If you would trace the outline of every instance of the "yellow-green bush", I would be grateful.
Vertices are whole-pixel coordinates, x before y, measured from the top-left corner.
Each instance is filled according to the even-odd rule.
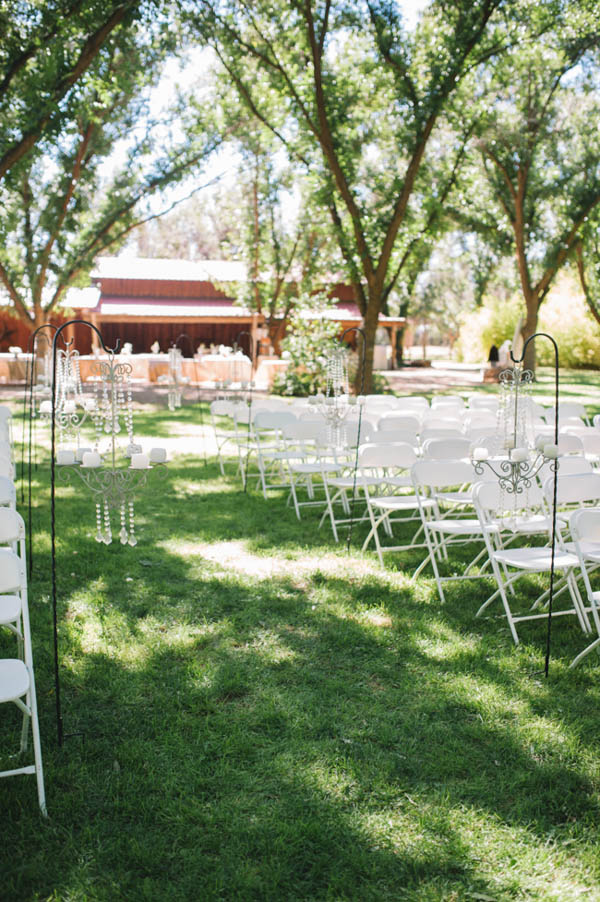
[[[538,331],[544,331],[553,336],[558,345],[560,364],[566,367],[600,367],[600,327],[588,311],[583,296],[578,292],[572,279],[566,274],[550,293],[540,308]],[[507,339],[512,340],[516,325],[525,312],[524,303],[518,294],[506,300],[487,298],[479,309],[464,317],[455,347],[460,359],[466,362],[486,362],[492,343],[498,347]],[[543,365],[553,363],[553,353],[550,343],[537,340],[537,361]]]

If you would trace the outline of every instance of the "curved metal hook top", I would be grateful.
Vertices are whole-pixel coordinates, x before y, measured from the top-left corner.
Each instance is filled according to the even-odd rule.
[[[73,319],[62,324],[56,331],[53,342],[53,350],[56,346],[56,344],[59,334],[62,338],[62,333],[68,326],[80,324],[88,327],[96,333],[100,341],[103,350],[108,353],[116,353],[120,345],[120,339],[117,339],[117,343],[114,349],[108,348],[105,344],[101,333],[95,325],[88,321],[77,319]],[[67,343],[63,337],[63,342]],[[69,343],[72,343],[72,338]]]
[[[528,345],[538,337],[544,337],[550,340],[554,347],[556,363],[558,364],[558,347],[554,338],[546,332],[536,332],[527,339],[523,346],[522,354],[518,359],[514,357],[511,347],[510,356],[512,361],[517,364],[523,362]]]
[[[28,340],[27,352],[29,353],[35,348],[38,335],[43,329],[54,329],[55,331],[59,328],[57,326],[49,322],[39,325],[35,330],[30,333]],[[48,339],[48,343],[51,344],[51,343]]]

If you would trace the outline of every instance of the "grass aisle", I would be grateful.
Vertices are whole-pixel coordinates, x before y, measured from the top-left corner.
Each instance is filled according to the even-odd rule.
[[[543,667],[544,625],[521,625],[522,645],[515,649],[497,609],[485,620],[473,616],[491,584],[455,584],[441,606],[431,579],[409,580],[420,553],[390,556],[383,571],[372,553],[360,554],[362,527],[357,528],[350,558],[311,512],[299,522],[276,491],[267,502],[254,490],[245,495],[233,476],[221,480],[214,462],[191,456],[171,461],[166,483],[152,482],[137,504],[140,541],[136,549],[94,542],[94,506],[76,481],[58,491],[58,561],[64,729],[86,734],[56,748],[51,639],[48,467],[40,466],[34,478],[35,571],[30,592],[49,819],[38,816],[33,778],[2,781],[1,899],[12,900],[170,900],[543,900],[600,900],[600,751],[598,727],[600,661],[590,659],[573,673],[567,665],[586,642],[575,625],[563,619],[556,624],[550,681],[530,674]],[[147,428],[179,435],[197,416],[188,407],[179,418],[162,410],[140,418]],[[17,715],[3,710],[0,731],[2,749],[16,741]],[[2,635],[2,652],[11,653],[11,639]]]

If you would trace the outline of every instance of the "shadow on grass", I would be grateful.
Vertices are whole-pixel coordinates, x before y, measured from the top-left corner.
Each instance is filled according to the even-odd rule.
[[[60,498],[59,585],[65,728],[84,730],[86,741],[70,740],[62,751],[53,746],[51,655],[48,540],[40,536],[32,595],[38,681],[51,822],[40,826],[30,788],[7,780],[4,810],[6,827],[14,831],[25,869],[12,856],[3,862],[4,883],[13,898],[184,899],[415,899],[524,897],[532,866],[545,867],[548,885],[560,873],[571,876],[574,888],[598,878],[597,861],[585,852],[598,820],[597,754],[594,711],[599,696],[592,671],[566,672],[564,659],[550,686],[526,675],[539,662],[544,628],[531,626],[531,644],[517,651],[491,622],[473,621],[479,591],[449,586],[447,604],[440,605],[430,583],[411,584],[387,572],[335,575],[315,564],[268,579],[244,576],[192,546],[239,539],[259,555],[303,552],[308,548],[345,558],[327,537],[317,533],[314,511],[300,523],[283,502],[233,490],[214,491],[215,470],[171,467],[175,489],[139,502],[142,543],[136,548],[108,548],[82,536],[81,524],[93,519],[90,501],[67,489]],[[558,651],[569,660],[579,635],[561,625]],[[37,523],[42,525],[47,491],[39,481]],[[186,499],[179,483],[212,490]],[[521,859],[520,872],[509,862]]]

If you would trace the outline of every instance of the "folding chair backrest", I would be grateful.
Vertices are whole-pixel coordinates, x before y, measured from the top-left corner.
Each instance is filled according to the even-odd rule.
[[[367,469],[379,468],[384,469],[408,469],[418,460],[413,446],[407,443],[373,444],[368,443],[360,446],[358,462],[359,467]]]
[[[290,411],[285,411],[257,410],[252,417],[253,423],[255,431],[280,430],[286,425],[297,422],[296,416]]]
[[[9,508],[0,508],[0,545],[11,545],[25,538],[25,525],[22,517],[18,512]]]
[[[306,442],[315,441],[321,434],[323,430],[323,423],[319,420],[295,420],[283,424],[282,429],[282,434],[285,441],[290,442]]]
[[[343,425],[347,445],[354,448],[358,444],[362,444],[369,441],[371,435],[374,430],[372,425],[366,420],[361,417],[360,430],[358,419],[347,419]]]
[[[469,410],[490,410],[495,413],[499,407],[499,401],[496,397],[483,395],[481,396],[470,396],[468,403]]]
[[[416,448],[419,446],[419,438],[417,433],[413,431],[401,429],[396,429],[392,430],[375,430],[371,433],[370,440],[371,443],[383,444],[403,442],[407,443]]]
[[[570,504],[582,504],[586,502],[600,501],[600,473],[585,473],[570,475],[561,475],[559,471],[557,482],[557,504],[561,505]],[[543,483],[544,494],[549,504],[552,503],[554,487],[554,477],[552,476]]]
[[[463,437],[461,429],[457,426],[453,428],[449,427],[444,428],[440,427],[427,426],[420,431],[421,442],[424,443],[427,439],[432,438]]]
[[[493,429],[496,425],[496,414],[488,411],[480,411],[482,410],[470,413],[466,413],[463,419],[463,429],[465,433],[470,432],[475,429]]]
[[[466,406],[464,399],[458,395],[446,395],[446,396],[433,397],[431,404],[431,408],[437,410],[444,407],[447,408],[452,407],[462,411]]]
[[[15,474],[14,466],[12,462],[8,459],[2,455],[0,455],[0,476],[7,478],[13,479]]]
[[[0,506],[7,506],[15,508],[16,506],[16,488],[13,480],[6,476],[0,476]]]
[[[473,487],[473,500],[476,507],[478,506],[483,511],[494,516],[499,516],[504,511],[510,512],[519,507],[519,502],[522,502],[522,508],[536,508],[541,507],[544,497],[541,487],[533,482],[529,488],[524,490],[521,497],[512,493],[508,494],[502,487],[497,477],[476,483]]]
[[[578,455],[583,455],[584,451],[583,443],[579,437],[575,435],[565,433],[561,433],[558,438],[559,455],[565,455],[569,454]]]
[[[226,417],[224,416],[232,417],[235,406],[233,402],[226,400],[216,400],[211,402],[210,407],[211,415],[215,416]]]
[[[396,398],[400,410],[410,413],[414,410],[419,412],[422,414],[430,409],[430,405],[428,399],[422,396],[407,396]]]
[[[570,475],[592,473],[593,467],[590,461],[583,457],[570,456],[560,457],[557,459],[559,477]],[[553,472],[551,469],[551,464],[547,461],[540,469],[538,475],[539,482],[543,485],[548,478],[553,477]]]
[[[571,515],[569,520],[570,532],[574,538],[583,542],[589,542],[600,543],[600,508],[585,508],[574,511]]]
[[[600,456],[600,432],[598,433],[590,433],[582,434],[579,436],[582,442],[585,454]]]
[[[469,438],[450,437],[446,438],[431,438],[427,439],[423,442],[422,449],[423,457],[430,459],[458,459],[470,457],[471,445],[471,441]]]
[[[386,413],[378,420],[377,429],[380,431],[384,431],[398,429],[405,429],[417,433],[420,431],[421,423],[420,417],[416,416],[402,414],[394,412],[395,413]]]
[[[436,488],[441,488],[473,483],[476,478],[472,464],[461,460],[420,460],[415,463],[412,468],[413,483],[417,486]]]
[[[13,551],[5,548],[0,548],[0,594],[11,594],[19,592],[23,586],[23,562]]]
[[[422,423],[422,428],[453,429],[460,431],[462,430],[463,414],[457,411],[455,414],[449,413],[442,413],[436,410],[428,413],[424,416]]]

